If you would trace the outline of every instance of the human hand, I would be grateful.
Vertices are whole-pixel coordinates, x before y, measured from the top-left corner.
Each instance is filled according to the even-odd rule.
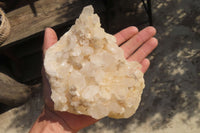
[[[150,62],[146,57],[157,47],[158,43],[157,39],[154,37],[152,37],[156,34],[156,30],[155,28],[150,26],[144,29],[139,32],[137,28],[133,26],[131,26],[121,31],[116,34],[115,35],[117,42],[118,45],[124,50],[124,54],[125,58],[129,61],[135,61],[139,62],[142,66],[141,70],[144,74],[147,71],[150,65]]]
[[[124,50],[124,54],[125,58],[129,61],[135,61],[139,62],[142,66],[141,70],[144,74],[146,72],[150,64],[149,60],[146,57],[156,48],[158,43],[156,39],[152,36],[154,36],[156,32],[155,28],[151,27],[148,27],[139,32],[137,28],[135,27],[129,27],[125,29],[116,34],[115,35],[115,36],[117,40],[117,44]],[[54,103],[53,102],[50,97],[51,93],[49,83],[45,76],[44,68],[42,71],[43,83],[44,94],[45,104],[46,105],[45,110],[46,114],[47,114],[59,121],[59,123],[63,126],[65,130],[70,130],[71,132],[75,132],[96,122],[98,120],[96,120],[89,116],[83,115],[77,115],[66,112],[55,111],[53,108]],[[50,47],[57,42],[57,36],[54,30],[48,27],[45,31],[44,43],[43,48],[43,54],[45,55],[46,50]]]

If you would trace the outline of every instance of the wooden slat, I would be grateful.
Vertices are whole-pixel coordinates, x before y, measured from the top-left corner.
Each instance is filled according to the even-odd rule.
[[[5,45],[11,44],[18,41],[31,36],[32,35],[36,34],[42,31],[47,27],[53,27],[67,22],[73,20],[78,17],[83,7],[90,4],[95,4],[93,0],[43,0],[39,0],[34,3],[34,5],[38,16],[34,16],[34,14],[31,9],[29,5],[28,5],[7,13],[7,16],[10,22],[11,26],[11,32],[9,37],[0,47],[7,46]],[[102,8],[102,4],[100,6],[98,2],[98,7]]]

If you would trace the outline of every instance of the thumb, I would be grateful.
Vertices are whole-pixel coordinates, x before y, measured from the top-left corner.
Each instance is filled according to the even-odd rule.
[[[57,42],[58,39],[55,31],[51,28],[46,28],[45,31],[44,39],[43,48],[43,55],[45,55],[46,50],[50,47]]]

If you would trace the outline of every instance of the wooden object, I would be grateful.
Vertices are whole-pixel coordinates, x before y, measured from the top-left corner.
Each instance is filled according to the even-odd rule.
[[[17,43],[21,40],[32,36],[42,31],[47,27],[52,27],[60,25],[73,20],[78,17],[83,7],[90,4],[94,4],[98,5],[97,11],[98,10],[102,10],[102,5],[103,5],[101,1],[81,0],[39,0],[35,2],[32,5],[35,9],[34,13],[32,9],[29,5],[25,6],[7,13],[7,16],[10,22],[11,26],[11,33],[9,37],[0,47],[1,47],[5,46],[9,44],[9,46]]]

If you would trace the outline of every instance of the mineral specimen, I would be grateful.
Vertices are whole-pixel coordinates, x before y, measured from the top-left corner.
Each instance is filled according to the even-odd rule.
[[[47,50],[45,57],[44,64],[47,76],[51,85],[52,93],[51,97],[55,104],[53,109],[61,111],[67,111],[76,114],[82,114],[91,116],[96,119],[99,119],[108,116],[114,118],[127,118],[134,114],[140,102],[144,84],[143,74],[140,70],[140,64],[136,62],[127,62],[124,56],[123,50],[117,46],[115,37],[105,32],[100,23],[98,15],[93,13],[94,12],[92,6],[86,6],[83,10],[80,16],[70,30],[63,35],[60,40]]]

